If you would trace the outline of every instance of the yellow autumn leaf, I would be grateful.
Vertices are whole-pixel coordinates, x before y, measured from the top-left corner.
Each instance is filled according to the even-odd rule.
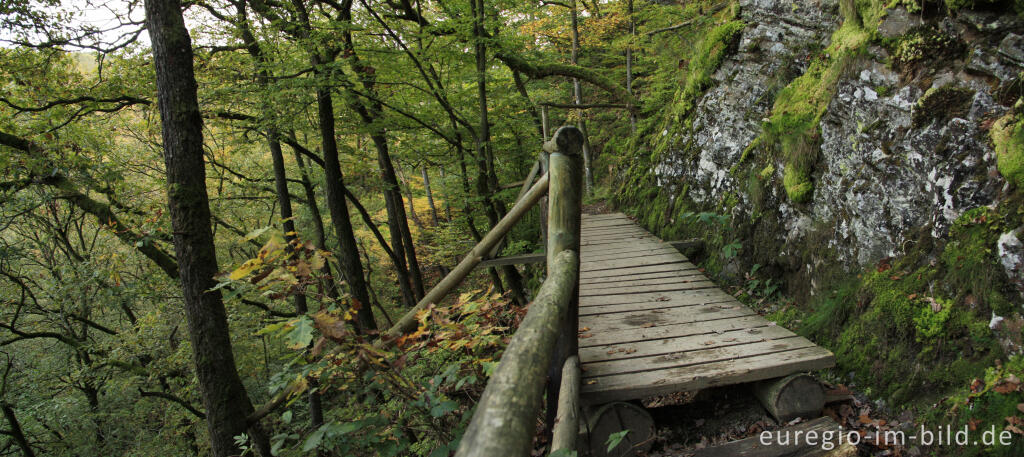
[[[259,259],[250,259],[244,263],[239,267],[230,273],[230,280],[239,280],[245,277],[262,266],[262,261]]]

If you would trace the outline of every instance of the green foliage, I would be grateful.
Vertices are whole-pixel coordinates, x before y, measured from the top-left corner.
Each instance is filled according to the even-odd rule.
[[[607,447],[606,451],[610,453],[616,448],[617,448],[622,441],[625,437],[631,430],[627,429],[621,431],[609,434],[609,435],[605,443]]]

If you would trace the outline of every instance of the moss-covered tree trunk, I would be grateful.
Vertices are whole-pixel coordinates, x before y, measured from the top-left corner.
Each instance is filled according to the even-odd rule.
[[[207,420],[212,455],[218,457],[240,454],[234,437],[247,432],[246,418],[254,409],[238,374],[232,350],[226,311],[219,291],[211,291],[218,268],[212,231],[203,152],[202,122],[197,99],[197,86],[194,74],[191,39],[183,21],[180,0],[146,0],[145,5],[147,25],[152,42],[167,178],[169,211],[172,222],[174,241],[196,374]],[[248,432],[263,455],[270,456],[268,441],[262,432],[255,429]]]

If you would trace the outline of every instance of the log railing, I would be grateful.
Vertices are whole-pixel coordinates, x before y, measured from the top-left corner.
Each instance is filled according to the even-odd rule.
[[[536,424],[546,390],[548,425],[553,434],[553,449],[574,450],[578,424],[579,370],[577,355],[578,293],[582,174],[581,153],[583,134],[573,126],[559,128],[544,147],[547,154],[547,173],[540,179],[545,180],[548,188],[547,239],[547,277],[519,327],[513,336],[492,375],[456,452],[458,457],[526,456],[530,454]]]

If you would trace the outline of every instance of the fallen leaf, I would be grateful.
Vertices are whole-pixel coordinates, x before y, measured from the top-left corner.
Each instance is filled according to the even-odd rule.
[[[588,327],[582,327],[579,331],[580,333],[589,331],[591,329]]]
[[[1024,412],[1024,403],[1020,403],[1017,405],[1017,409],[1022,412]]]
[[[590,338],[594,335],[589,333],[588,333],[586,334],[580,335],[579,338],[582,339]]]
[[[618,351],[614,350],[610,350],[605,354],[610,355],[612,355],[616,353]]]
[[[722,340],[725,342],[733,342],[737,341],[737,338],[727,338]]]
[[[592,380],[587,380],[586,383],[588,385],[592,385],[597,383],[598,381],[595,379],[590,379]]]
[[[711,345],[715,344],[715,341],[712,341],[708,340],[710,341],[706,341],[702,344],[707,345]]]
[[[633,348],[630,348],[625,351],[626,354],[629,354],[637,352],[637,349]]]
[[[911,294],[906,297],[910,300],[914,300],[919,295],[916,293],[912,294]]]
[[[655,326],[655,324],[653,323],[648,322],[641,325],[642,328],[650,328]]]

